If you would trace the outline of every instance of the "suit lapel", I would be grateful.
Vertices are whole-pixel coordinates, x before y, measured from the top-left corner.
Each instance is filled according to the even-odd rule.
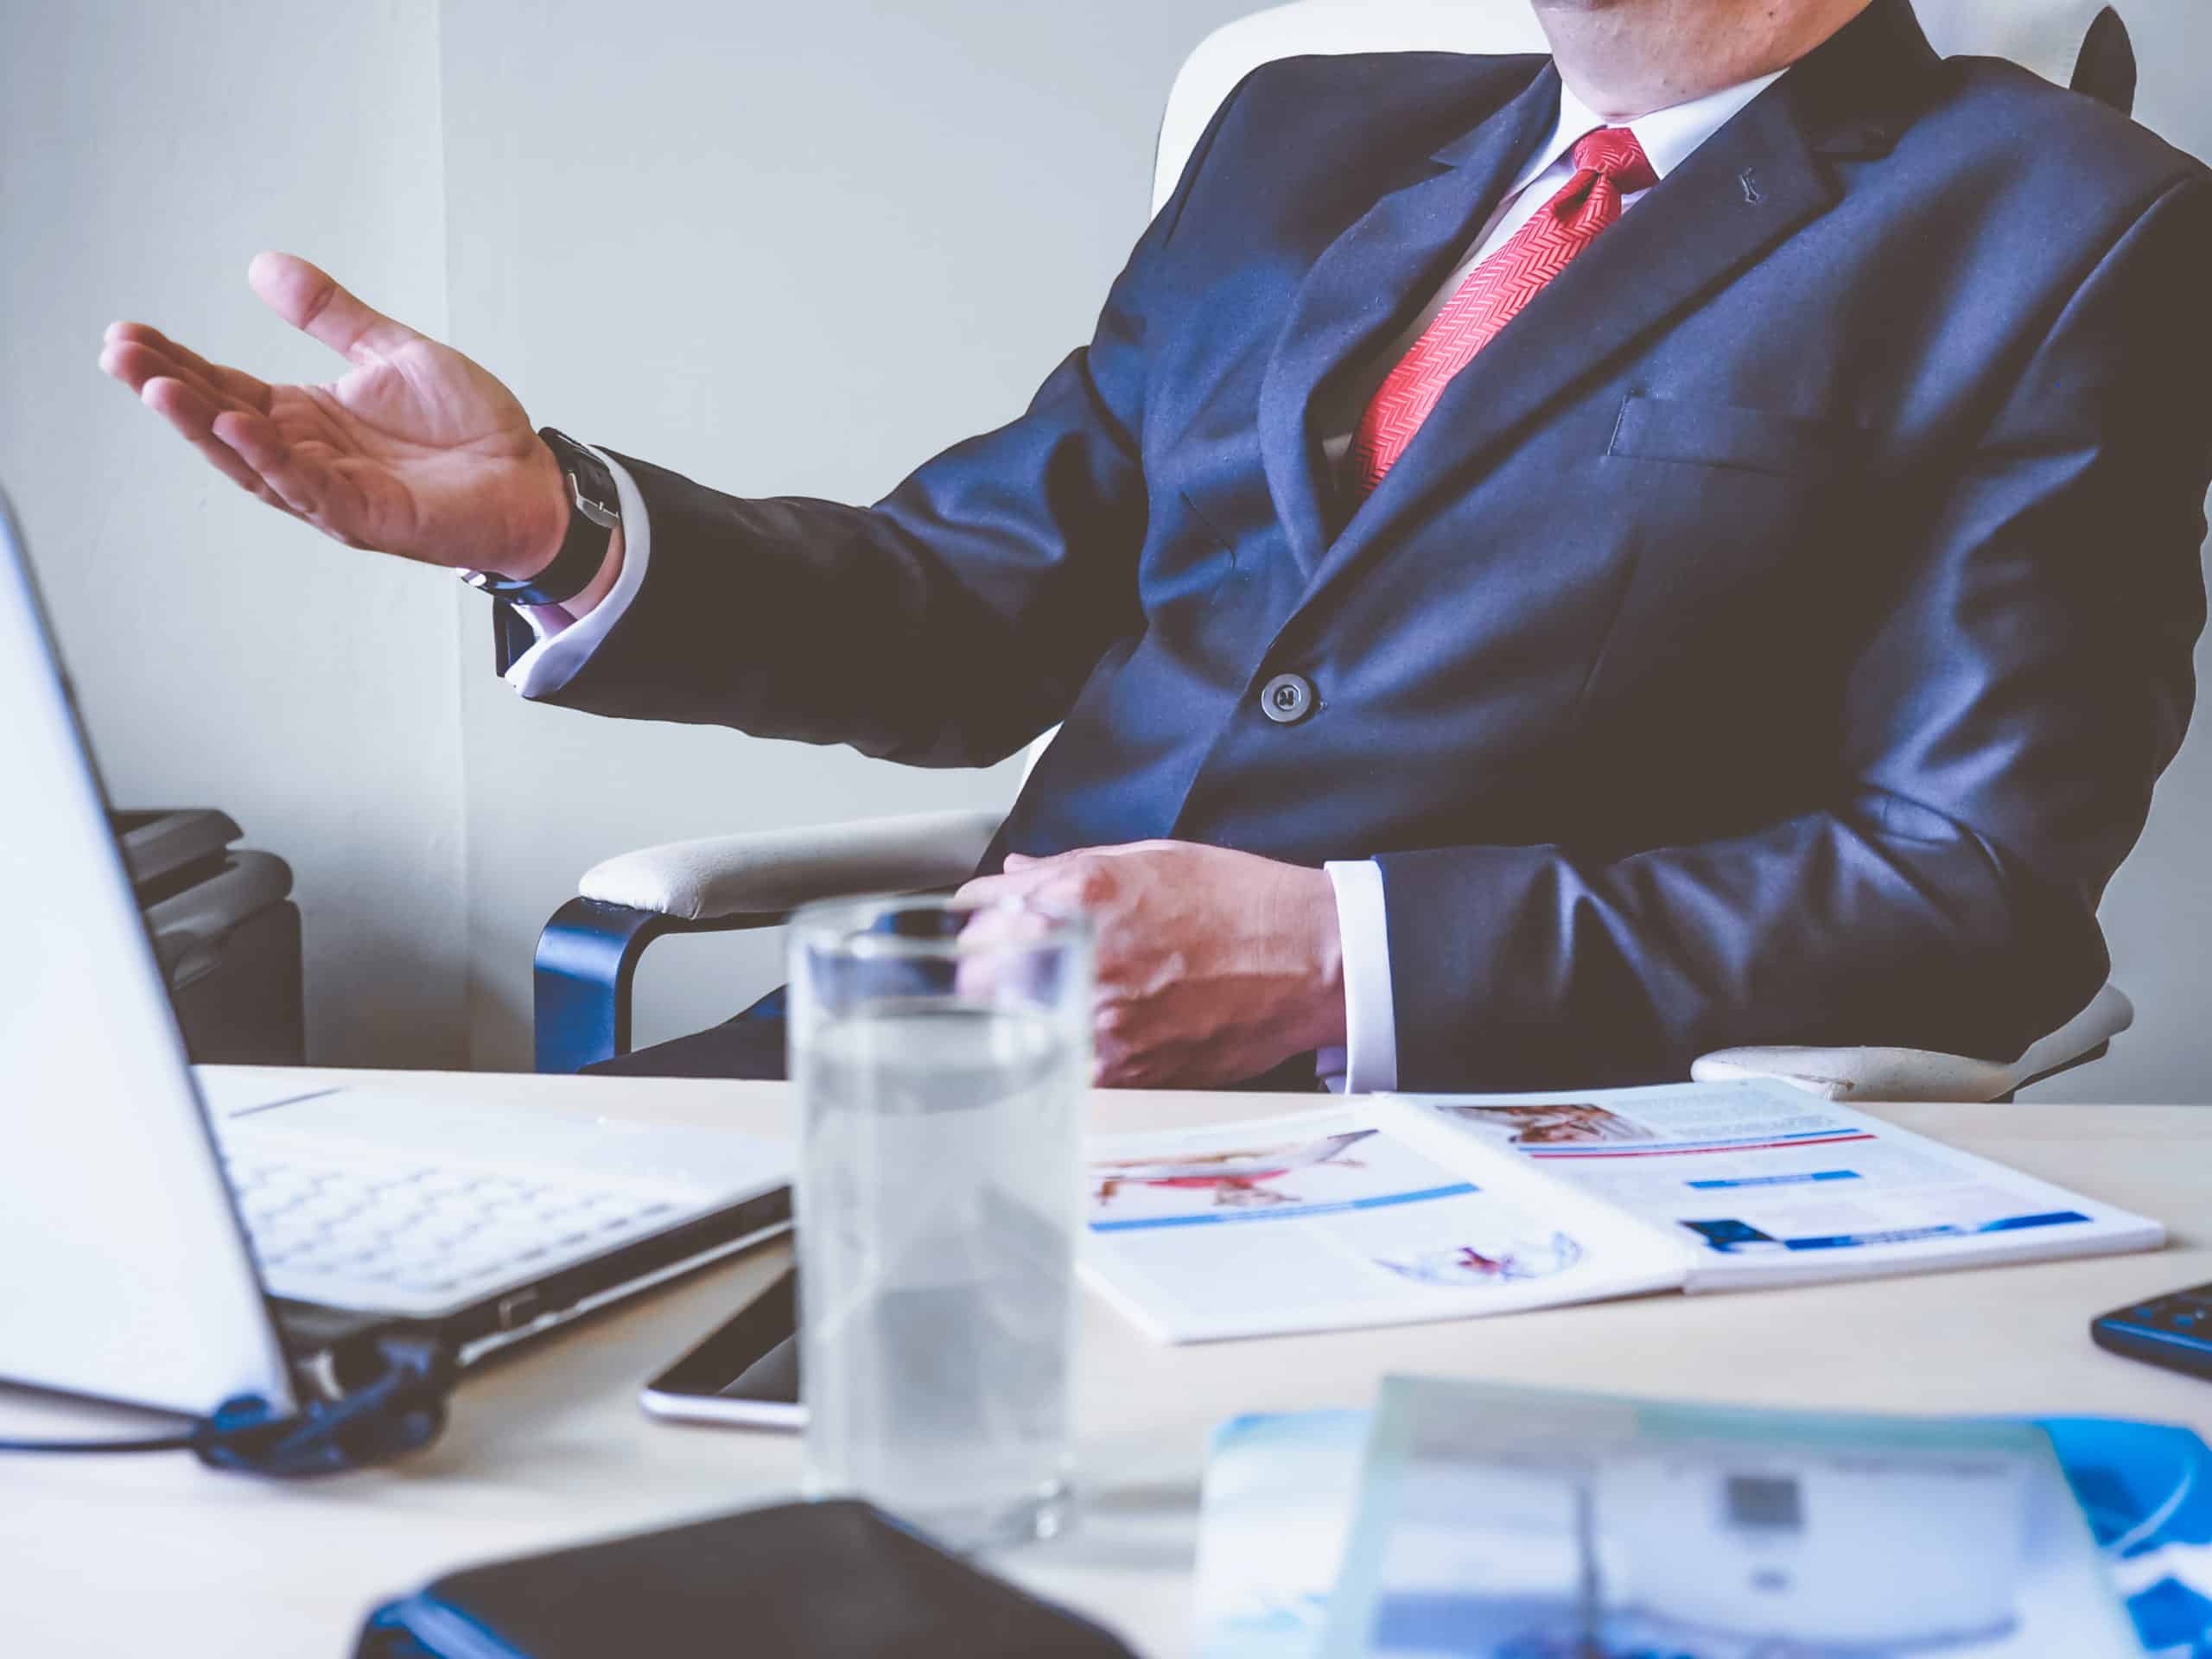
[[[1860,153],[1885,143],[1908,71],[1934,59],[1903,0],[1877,0],[1871,8],[1744,109],[1557,276],[1451,384],[1411,444],[1375,493],[1362,505],[1312,572],[1306,600],[1446,488],[1464,489],[1487,457],[1550,403],[1833,205],[1839,188],[1816,152]]]
[[[1297,289],[1262,383],[1258,415],[1262,458],[1272,497],[1301,570],[1311,578],[1320,562],[1332,530],[1318,434],[1312,424],[1316,399],[1329,379],[1392,337],[1446,276],[1535,148],[1549,133],[1557,118],[1559,79],[1548,61],[1526,89],[1465,137],[1437,154],[1429,165],[1442,167],[1385,197],[1325,250]]]

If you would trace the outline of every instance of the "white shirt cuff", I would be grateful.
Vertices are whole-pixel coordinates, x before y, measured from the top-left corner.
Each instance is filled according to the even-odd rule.
[[[649,526],[644,502],[626,469],[594,448],[590,451],[608,467],[615,481],[624,540],[622,569],[612,589],[583,619],[572,620],[557,607],[524,607],[524,614],[539,639],[509,666],[505,677],[525,699],[554,696],[572,678],[624,613],[645,580],[649,555]]]
[[[1344,1052],[1342,1091],[1352,1094],[1395,1090],[1397,1084],[1395,1012],[1390,972],[1384,887],[1380,866],[1373,861],[1329,862],[1325,867],[1334,888],[1339,925],[1346,1010],[1347,1046]],[[1330,1055],[1325,1053],[1322,1071],[1326,1074]]]

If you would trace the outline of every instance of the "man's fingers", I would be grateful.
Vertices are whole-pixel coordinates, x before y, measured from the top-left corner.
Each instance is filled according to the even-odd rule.
[[[236,453],[288,505],[305,517],[314,517],[322,507],[321,486],[327,480],[328,467],[301,455],[267,418],[227,410],[214,419],[213,435]]]
[[[1091,855],[1116,856],[1164,850],[1176,844],[1162,839],[1135,842],[1077,848],[1055,854],[1039,856],[1011,852],[1005,855],[1004,865],[1007,874],[1034,872]]]
[[[954,902],[963,905],[988,905],[1024,896],[1038,885],[1039,878],[1010,872],[1001,874],[972,878],[954,893]]]
[[[1042,856],[1010,852],[1004,857],[1002,875],[983,880],[1017,880],[1028,887],[1046,878],[1091,849],[1078,849]]]
[[[273,404],[270,387],[249,375],[213,364],[143,324],[119,322],[107,329],[99,364],[105,372],[131,388],[217,470],[258,499],[307,521],[346,544],[360,548],[359,528],[366,519],[366,499],[359,483],[330,464],[326,446],[305,445],[280,431],[268,412]],[[372,325],[400,328],[380,317]]]
[[[217,410],[230,408],[247,409],[254,406],[225,391],[198,371],[161,351],[139,342],[127,340],[111,342],[103,350],[99,361],[102,370],[137,392],[156,378],[172,379],[191,389],[203,400]]]
[[[213,434],[213,423],[219,413],[199,391],[173,378],[156,378],[147,381],[141,391],[142,402],[162,417],[219,472],[243,488],[273,505],[283,505],[256,471]]]
[[[1021,870],[971,879],[954,893],[955,903],[971,906],[987,906],[1025,900],[1034,904],[1072,890],[1065,867],[1041,861]]]
[[[267,251],[255,257],[247,276],[254,292],[289,322],[355,362],[370,361],[418,337],[416,331],[369,307],[317,267],[292,255]]]
[[[217,415],[213,423],[213,435],[236,453],[288,506],[334,537],[360,546],[353,530],[361,517],[362,497],[359,486],[333,468],[325,460],[300,446],[289,443],[266,417],[232,410]]]
[[[270,406],[271,387],[246,372],[212,362],[147,324],[127,321],[111,323],[105,334],[104,368],[111,353],[143,353],[151,359],[168,361],[188,376],[195,376],[219,394],[266,413]]]

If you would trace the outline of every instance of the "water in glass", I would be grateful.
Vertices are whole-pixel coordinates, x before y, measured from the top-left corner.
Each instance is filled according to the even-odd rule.
[[[1065,1520],[1080,1103],[1088,1081],[1087,1046],[1064,1016],[950,996],[883,999],[822,1014],[795,1032],[792,1060],[804,1119],[798,1228],[809,1488],[821,1494],[858,1492],[960,1549],[1052,1534]]]

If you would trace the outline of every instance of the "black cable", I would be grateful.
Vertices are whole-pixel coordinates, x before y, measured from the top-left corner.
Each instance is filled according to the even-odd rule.
[[[280,1418],[268,1401],[252,1395],[232,1398],[184,1431],[162,1435],[87,1440],[0,1440],[0,1453],[107,1455],[190,1451],[209,1467],[279,1478],[298,1478],[336,1473],[381,1463],[430,1442],[442,1430],[456,1370],[455,1357],[444,1343],[429,1335],[389,1332],[375,1337],[353,1356],[367,1363],[342,1397],[308,1404],[299,1415]]]
[[[58,1441],[0,1440],[0,1453],[62,1454],[67,1453],[130,1453],[191,1450],[195,1442],[194,1431],[173,1435],[106,1440]]]

